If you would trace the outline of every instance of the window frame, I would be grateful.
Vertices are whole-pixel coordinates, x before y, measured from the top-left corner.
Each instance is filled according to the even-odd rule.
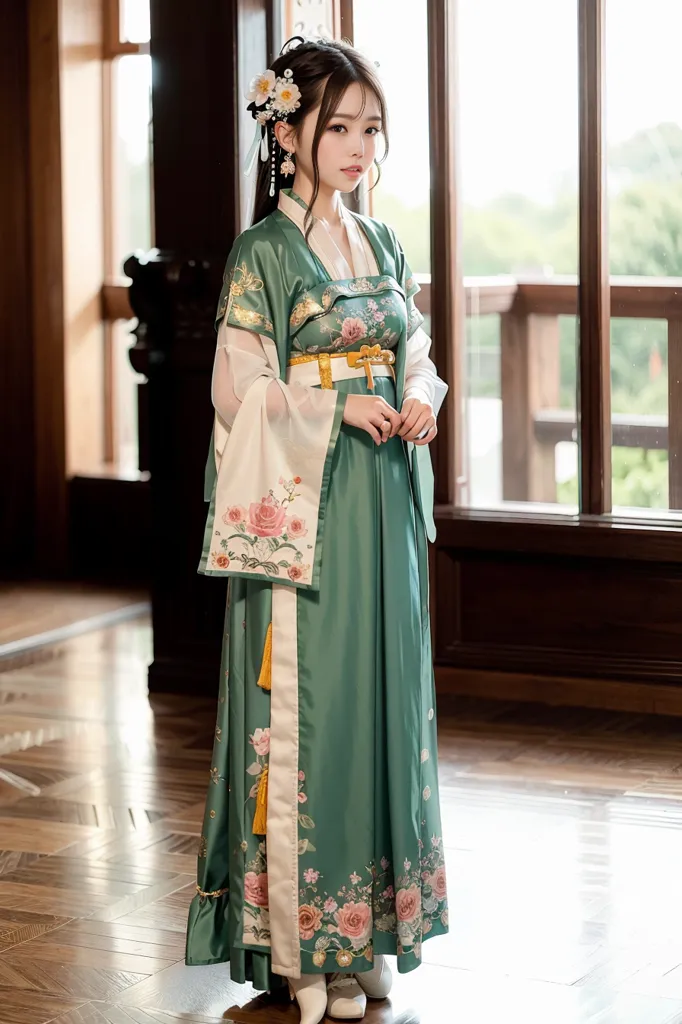
[[[104,463],[116,464],[118,451],[115,392],[115,321],[135,318],[128,296],[129,282],[116,262],[114,246],[116,211],[115,158],[116,154],[115,133],[116,114],[115,99],[115,64],[121,56],[150,55],[150,42],[135,43],[122,39],[121,0],[104,0],[102,68],[103,84],[102,118],[103,198],[104,279],[101,294],[101,302],[104,331]],[[151,210],[153,239],[153,223],[154,207],[152,194]]]
[[[439,434],[434,443],[437,519],[466,524],[466,535],[475,546],[503,528],[509,542],[516,544],[543,522],[547,538],[571,528],[571,550],[584,546],[585,554],[595,554],[605,528],[617,529],[644,545],[639,557],[660,557],[661,544],[669,551],[679,527],[675,520],[641,511],[636,517],[612,512],[610,339],[611,315],[635,315],[641,308],[654,309],[647,314],[668,321],[669,402],[668,406],[669,510],[682,509],[682,322],[674,282],[651,281],[649,295],[642,292],[643,281],[610,280],[608,256],[605,117],[606,68],[605,61],[606,0],[577,0],[579,85],[579,280],[556,288],[566,293],[553,299],[578,314],[578,391],[576,409],[580,443],[579,466],[579,509],[577,515],[546,512],[529,505],[527,511],[465,508],[461,500],[464,477],[463,374],[456,371],[463,366],[467,298],[462,271],[461,246],[461,193],[458,171],[457,104],[457,0],[427,0],[429,21],[429,63],[431,142],[431,161],[434,172],[432,195],[432,277],[424,292],[433,290],[439,301],[425,294],[431,312],[435,360],[451,386],[439,420]]]

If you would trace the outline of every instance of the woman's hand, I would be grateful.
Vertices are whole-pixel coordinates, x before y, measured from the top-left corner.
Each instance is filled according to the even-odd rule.
[[[406,441],[411,441],[416,445],[425,445],[432,441],[437,433],[436,419],[431,405],[420,401],[415,398],[404,400],[400,414],[401,424],[398,434]],[[417,439],[424,430],[424,437]]]
[[[401,425],[401,415],[383,397],[371,395],[359,395],[349,394],[346,399],[344,407],[343,422],[364,430],[373,438],[376,444],[381,444],[397,433]]]

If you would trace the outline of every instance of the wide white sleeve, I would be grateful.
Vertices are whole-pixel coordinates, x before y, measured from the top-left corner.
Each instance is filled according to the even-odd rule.
[[[276,347],[270,339],[254,332],[228,325],[224,319],[219,326],[212,378],[211,394],[213,407],[230,430],[251,386],[260,378],[267,378],[269,382],[265,392],[265,408],[271,429],[293,436],[297,431],[303,431],[304,441],[309,435],[309,430],[334,411],[342,396],[337,392],[282,381],[275,369],[277,365]]]
[[[414,398],[431,405],[436,416],[440,409],[448,389],[448,385],[439,377],[434,363],[430,358],[431,340],[421,326],[416,329],[407,343],[404,396],[403,400]]]
[[[332,456],[342,421],[345,393],[281,381],[276,346],[265,336],[221,322],[212,375],[212,399],[216,412],[215,447],[217,474],[208,517],[199,572],[215,575],[255,577],[296,586],[318,589],[323,530]]]

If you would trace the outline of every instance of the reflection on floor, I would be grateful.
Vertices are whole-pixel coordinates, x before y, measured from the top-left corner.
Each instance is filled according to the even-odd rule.
[[[676,720],[461,700],[440,715],[441,791],[449,876],[451,934],[424,944],[425,966],[397,980],[390,1002],[369,1004],[369,1024],[664,1024],[682,1020],[682,725]],[[195,854],[208,775],[214,715],[213,701],[146,695],[146,671],[151,649],[149,623],[142,619],[69,640],[30,661],[3,662],[0,682],[0,1024],[137,1024],[222,1021],[296,1023],[297,1009],[230,982],[228,966],[186,969],[182,963],[186,910],[194,888]]]
[[[0,582],[0,657],[16,653],[16,648],[36,646],[36,639],[58,641],[68,635],[85,631],[78,626],[106,625],[141,612],[148,603],[148,594],[142,589],[104,587],[88,583],[70,582],[21,581],[16,583]],[[105,621],[95,622],[97,618]]]

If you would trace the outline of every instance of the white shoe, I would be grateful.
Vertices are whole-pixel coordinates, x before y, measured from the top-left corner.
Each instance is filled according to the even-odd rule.
[[[364,1017],[366,1006],[366,995],[358,984],[355,974],[336,973],[331,976],[327,989],[328,996],[327,1003],[327,1014],[334,1018],[344,1020],[359,1020]]]
[[[291,1000],[297,999],[301,1016],[301,1024],[320,1024],[325,1015],[327,1006],[327,998],[326,974],[303,974],[298,978],[287,978]]]
[[[363,990],[370,998],[383,999],[387,997],[392,987],[392,973],[383,955],[375,955],[372,969],[367,972],[358,973],[356,977]]]

